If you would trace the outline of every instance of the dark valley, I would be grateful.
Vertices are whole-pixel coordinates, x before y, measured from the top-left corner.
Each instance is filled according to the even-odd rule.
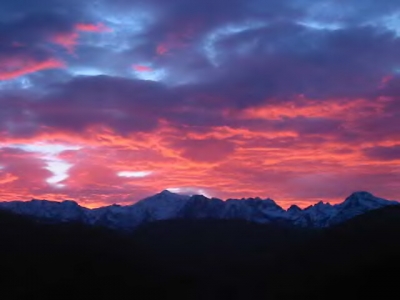
[[[368,297],[390,299],[396,297],[400,266],[400,206],[390,201],[390,205],[360,213],[345,221],[325,227],[301,226],[279,222],[258,222],[247,220],[207,217],[202,218],[186,217],[146,222],[129,231],[75,221],[56,221],[11,212],[3,208],[0,214],[1,292],[4,299],[96,299],[100,297],[116,299],[155,299],[165,297],[176,299],[338,299],[342,298],[361,299]]]

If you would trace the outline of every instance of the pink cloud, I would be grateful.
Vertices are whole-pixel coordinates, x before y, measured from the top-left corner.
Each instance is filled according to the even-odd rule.
[[[162,55],[166,54],[169,50],[165,44],[159,44],[156,49],[157,54]]]
[[[149,66],[139,65],[133,65],[132,68],[137,71],[140,72],[149,72],[153,71],[152,68],[148,67]]]
[[[93,24],[91,23],[79,23],[75,25],[76,30],[86,32],[95,32],[99,33],[104,32],[110,32],[113,30],[104,24],[102,23]]]
[[[44,70],[64,68],[66,64],[62,61],[54,58],[52,58],[42,61],[36,61],[31,58],[26,58],[19,57],[15,58],[11,58],[10,60],[5,60],[2,64],[4,65],[0,69],[0,80],[8,80],[16,78],[28,74],[33,73]]]
[[[60,33],[52,37],[52,42],[61,46],[67,50],[70,54],[74,53],[76,45],[78,44],[79,34],[76,32],[69,32],[65,33]]]

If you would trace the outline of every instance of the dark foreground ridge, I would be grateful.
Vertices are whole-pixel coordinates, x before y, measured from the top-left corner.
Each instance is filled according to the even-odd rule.
[[[162,298],[181,299],[364,299],[397,299],[400,265],[400,206],[389,206],[384,208],[371,211],[340,224],[324,229],[296,228],[272,224],[259,224],[245,221],[225,220],[171,220],[149,223],[128,234],[97,227],[71,223],[57,224],[46,224],[7,212],[0,212],[1,294],[3,299],[103,299],[158,299]]]

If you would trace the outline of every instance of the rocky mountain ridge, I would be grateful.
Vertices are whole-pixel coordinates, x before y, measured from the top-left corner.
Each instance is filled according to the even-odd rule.
[[[164,191],[153,196],[144,199],[132,205],[124,206],[114,205],[93,209],[83,207],[73,201],[58,202],[43,200],[0,202],[0,208],[15,213],[53,222],[78,222],[86,224],[106,227],[119,230],[132,230],[139,226],[153,221],[179,219],[202,219],[243,220],[259,223],[278,223],[303,227],[322,228],[341,223],[363,213],[391,205],[399,205],[398,201],[392,201],[376,197],[369,192],[356,192],[345,199],[342,203],[333,205],[321,202],[303,209],[293,204],[287,211],[270,199],[253,198],[243,199],[229,199],[225,201],[215,198],[210,199],[202,195],[196,195],[192,196],[177,194],[168,191]]]

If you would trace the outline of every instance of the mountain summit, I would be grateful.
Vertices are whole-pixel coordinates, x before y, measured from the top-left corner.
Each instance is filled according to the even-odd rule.
[[[246,199],[229,199],[225,201],[215,198],[210,199],[202,195],[195,195],[191,196],[178,194],[167,191],[163,191],[155,195],[144,199],[132,205],[125,206],[113,205],[94,209],[90,209],[79,206],[76,202],[72,201],[55,202],[43,200],[32,200],[27,202],[17,201],[0,203],[0,209],[11,211],[18,214],[31,216],[42,220],[54,222],[77,222],[123,230],[131,230],[143,224],[161,220],[184,219],[205,219],[244,220],[259,223],[277,223],[302,227],[312,227],[322,228],[338,224],[369,211],[392,205],[399,205],[398,201],[391,201],[376,197],[369,192],[355,192],[339,204],[333,205],[321,202],[303,209],[293,205],[287,211],[282,208],[271,199],[250,198]]]

